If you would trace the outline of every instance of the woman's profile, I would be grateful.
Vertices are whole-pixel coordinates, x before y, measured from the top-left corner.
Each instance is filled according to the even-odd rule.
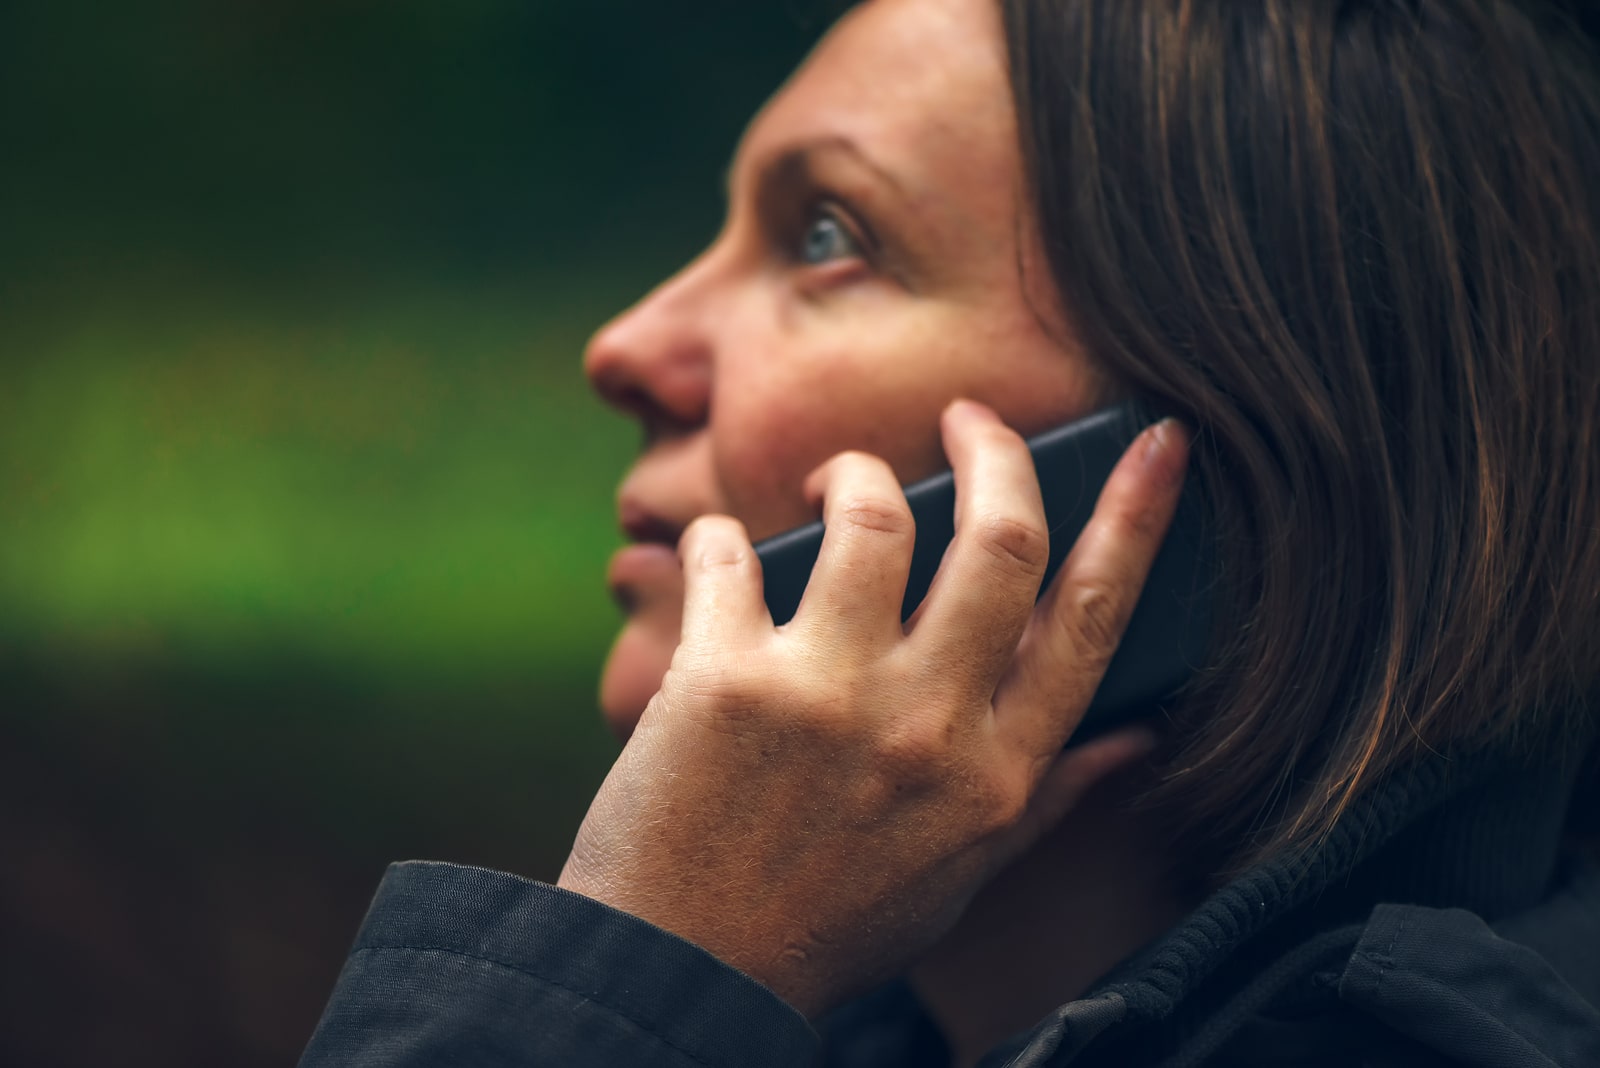
[[[1600,872],[1574,842],[1590,829],[1600,631],[1600,50],[1578,5],[1532,0],[870,0],[854,5],[746,130],[729,173],[726,224],[702,255],[594,336],[584,367],[599,394],[640,421],[646,443],[617,493],[628,539],[608,577],[626,617],[601,682],[601,706],[625,748],[591,807],[557,887],[437,862],[396,865],[381,886],[304,1064],[1010,1065],[1600,1063]],[[1188,482],[1203,501],[1216,554],[1212,646],[1183,692],[1138,722],[1070,745]],[[1130,399],[1162,413],[1119,462],[1058,577],[1038,596],[1049,535],[1024,437]],[[921,609],[900,620],[913,531],[901,486],[948,467],[956,476],[955,537]],[[779,628],[766,612],[753,542],[822,516],[828,533],[798,613]]]

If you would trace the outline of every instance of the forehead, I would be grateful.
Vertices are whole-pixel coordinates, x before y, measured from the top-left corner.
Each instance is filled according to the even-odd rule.
[[[757,160],[809,141],[845,138],[856,142],[913,193],[937,194],[943,186],[998,183],[1009,191],[1016,177],[1015,125],[997,0],[870,0],[857,6],[835,27],[751,125],[740,154]]]

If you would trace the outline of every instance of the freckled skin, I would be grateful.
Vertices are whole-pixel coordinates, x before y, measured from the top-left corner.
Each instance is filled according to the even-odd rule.
[[[628,611],[601,682],[601,708],[626,745],[590,807],[558,883],[692,940],[810,1015],[889,975],[906,974],[963,1064],[1073,996],[1193,905],[1167,877],[1162,829],[1141,823],[1116,775],[1144,761],[1157,739],[1148,728],[1128,727],[1064,749],[1110,655],[1104,610],[1091,619],[1084,604],[1131,606],[1176,502],[1188,448],[1178,428],[1140,438],[1106,486],[1093,522],[1041,603],[1023,558],[1040,559],[1044,516],[1020,437],[1033,433],[1093,410],[1107,391],[1058,302],[1027,210],[999,16],[994,0],[862,0],[750,126],[731,172],[727,223],[707,251],[594,337],[584,361],[597,391],[643,423],[647,445],[618,490],[619,518],[638,543],[614,557],[609,578]],[[910,540],[893,488],[944,467],[947,446],[957,474],[958,539],[912,628],[898,618]],[[806,607],[781,629],[766,616],[748,542],[812,519],[819,505],[830,509],[830,528]]]
[[[856,448],[885,458],[903,483],[945,468],[937,415],[956,396],[984,401],[1026,435],[1092,410],[1101,388],[1051,296],[1034,229],[1021,204],[1022,172],[998,13],[988,0],[871,0],[848,15],[752,123],[737,154],[725,227],[705,253],[597,334],[586,353],[586,370],[603,395],[636,413],[657,432],[618,491],[624,509],[643,509],[677,527],[707,511],[731,514],[758,540],[816,517],[801,488],[809,472],[838,452]],[[770,162],[790,146],[846,137],[894,178],[892,188],[843,163],[827,165],[851,191],[868,188],[860,215],[888,250],[881,260],[817,269],[788,259],[758,192]],[[601,703],[611,728],[625,738],[658,687],[679,638],[682,578],[661,570],[627,588],[633,606],[601,681]]]

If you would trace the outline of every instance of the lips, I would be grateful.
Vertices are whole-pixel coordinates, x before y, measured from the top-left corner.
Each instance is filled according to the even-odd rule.
[[[653,543],[670,546],[675,548],[686,524],[674,522],[628,499],[619,502],[619,521],[623,531],[632,542]]]
[[[654,543],[640,543],[624,547],[612,556],[608,569],[607,581],[612,597],[625,612],[631,614],[641,610],[661,596],[681,590],[681,567],[675,547]]]
[[[613,555],[608,568],[607,581],[612,597],[626,614],[634,615],[665,598],[681,598],[681,567],[677,554],[677,543],[686,524],[677,522],[651,510],[635,500],[626,497],[619,501],[619,524],[632,543]]]

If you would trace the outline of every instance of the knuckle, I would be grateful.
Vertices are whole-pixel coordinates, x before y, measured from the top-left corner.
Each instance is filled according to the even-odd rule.
[[[759,689],[759,678],[748,671],[738,659],[714,655],[707,651],[696,650],[680,656],[669,671],[669,677],[676,685],[662,689],[700,702],[709,707],[720,707],[725,704],[736,706],[746,704],[748,693]]]
[[[975,531],[977,544],[1001,565],[1016,574],[1032,577],[1042,573],[1048,560],[1049,546],[1048,534],[1041,525],[1007,516],[992,514],[980,518]]]
[[[913,532],[913,521],[909,508],[903,500],[897,501],[881,496],[857,493],[849,495],[840,501],[838,511],[843,519],[858,529],[895,536],[910,536]]]
[[[693,520],[685,530],[682,540],[686,555],[692,555],[693,560],[703,568],[735,568],[751,566],[753,556],[743,524],[732,517],[720,515],[704,515]]]
[[[979,837],[990,837],[1004,834],[1014,829],[1026,817],[1029,799],[1027,784],[999,769],[989,767],[975,770],[966,779],[961,797],[964,823]]]
[[[1118,644],[1125,623],[1123,610],[1120,599],[1106,583],[1091,581],[1080,581],[1072,586],[1069,591],[1071,627],[1079,639],[1077,643],[1081,653],[1094,657],[1097,661],[1108,660]]]
[[[837,681],[821,683],[811,690],[805,703],[814,724],[825,726],[848,726],[852,721],[850,714],[853,707],[852,688]]]
[[[745,569],[751,566],[754,558],[750,549],[746,546],[730,540],[723,540],[702,545],[698,552],[698,564],[703,569],[710,570],[714,569],[733,570]]]
[[[856,714],[863,688],[860,668],[848,661],[827,663],[809,657],[797,666],[770,678],[767,690],[780,698],[785,718],[796,726],[802,726],[812,731],[847,732],[859,726],[861,717]]]
[[[894,771],[898,780],[920,782],[948,764],[956,731],[953,723],[934,716],[912,716],[898,722],[894,729],[883,734],[878,740],[878,757],[883,766]]]
[[[1128,507],[1121,513],[1120,520],[1127,533],[1129,540],[1139,544],[1149,544],[1158,543],[1165,533],[1167,524],[1164,510],[1152,504],[1135,504]]]
[[[986,796],[987,803],[984,822],[991,833],[1002,833],[1015,827],[1024,819],[1028,808],[1029,794],[1025,783],[1012,780],[1004,780],[991,785]]]

